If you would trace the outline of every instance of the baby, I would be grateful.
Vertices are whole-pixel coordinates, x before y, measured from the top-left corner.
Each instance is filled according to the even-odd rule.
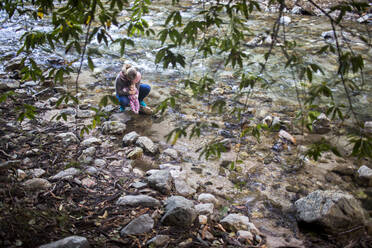
[[[139,92],[137,86],[141,79],[141,74],[138,72],[133,68],[129,68],[127,71],[128,75],[130,75],[136,73],[134,78],[131,82],[129,89],[129,92],[134,92],[134,94],[128,94],[129,104],[133,112],[137,114],[139,113],[140,106],[138,98],[139,94]]]

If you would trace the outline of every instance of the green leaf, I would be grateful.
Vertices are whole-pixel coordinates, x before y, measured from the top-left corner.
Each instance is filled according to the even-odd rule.
[[[95,66],[94,65],[92,60],[89,56],[88,59],[88,65],[91,71],[92,70],[93,71]]]

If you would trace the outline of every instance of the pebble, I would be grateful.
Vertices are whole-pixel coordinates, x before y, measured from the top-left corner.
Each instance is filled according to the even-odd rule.
[[[94,161],[94,165],[97,167],[105,167],[107,164],[105,160],[103,159],[95,159]]]
[[[75,168],[72,167],[67,169],[63,171],[62,171],[51,177],[49,178],[52,180],[65,179],[70,178],[79,174],[80,174],[80,170],[79,170]]]
[[[214,195],[207,193],[203,193],[198,196],[198,201],[204,203],[213,203],[215,205],[219,204],[218,203],[218,201]]]
[[[208,218],[206,215],[199,215],[198,218],[200,224],[203,225],[207,224]]]
[[[38,248],[89,248],[90,246],[88,241],[85,237],[77,236],[71,236],[60,240],[47,244],[41,246]]]
[[[213,203],[203,203],[205,204],[201,204],[195,205],[195,210],[196,210],[198,214],[207,215],[213,214],[214,208],[214,207]]]
[[[132,235],[136,235],[146,233],[150,231],[151,231],[154,226],[154,221],[148,214],[144,214],[133,220],[125,227],[120,231],[121,236]]]
[[[41,178],[32,178],[34,179],[30,179],[24,182],[24,186],[28,189],[33,190],[44,190],[49,189],[52,185],[48,180]]]
[[[90,178],[84,178],[83,180],[82,178],[81,184],[86,187],[91,188],[92,188],[97,185],[96,181]]]

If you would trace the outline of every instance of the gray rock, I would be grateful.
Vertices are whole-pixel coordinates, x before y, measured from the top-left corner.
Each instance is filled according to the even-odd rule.
[[[326,232],[335,233],[364,223],[365,217],[363,210],[357,200],[351,195],[346,193],[333,191],[324,191],[318,190],[311,193],[307,196],[300,199],[295,202],[295,208],[296,208],[299,220],[304,222],[322,226]]]
[[[93,158],[95,154],[96,150],[96,148],[94,147],[90,147],[86,149],[85,149],[79,157],[78,159],[81,163],[85,164],[89,164],[93,162]]]
[[[365,132],[372,134],[372,121],[369,121],[364,123],[364,128]]]
[[[176,160],[180,157],[179,156],[178,151],[174,149],[169,148],[165,150],[164,149],[163,154],[172,158]]]
[[[154,226],[154,221],[148,214],[144,214],[133,220],[125,227],[120,231],[121,236],[131,235],[135,235],[145,233],[151,231],[151,230]]]
[[[152,154],[154,154],[158,152],[158,146],[154,144],[152,140],[147,137],[143,136],[139,137],[138,138],[136,141],[136,144],[144,149],[144,151],[148,152]]]
[[[271,116],[266,116],[262,121],[263,124],[266,124],[269,128],[271,126],[273,119]]]
[[[70,132],[66,132],[68,133],[62,133],[57,135],[57,137],[61,139],[63,144],[67,146],[73,144],[75,144],[79,142],[79,140],[74,133]]]
[[[63,171],[62,171],[51,177],[49,178],[52,180],[66,179],[71,178],[79,174],[80,174],[80,170],[72,167],[67,169]]]
[[[127,158],[133,160],[135,160],[141,158],[143,155],[143,149],[139,147],[135,147],[134,149],[127,154]]]
[[[81,145],[86,147],[95,145],[99,145],[102,144],[102,140],[94,137],[90,137],[92,138],[85,139],[81,144]]]
[[[371,169],[365,165],[361,166],[358,170],[358,176],[363,179],[372,180],[372,169]]]
[[[366,14],[357,19],[357,22],[362,23],[367,23],[371,24],[372,20],[372,14],[368,13],[369,14]]]
[[[213,203],[203,203],[205,204],[201,204],[195,205],[195,209],[198,214],[204,215],[208,215],[213,214],[214,208],[214,207]]]
[[[23,185],[28,189],[33,190],[44,190],[49,189],[52,185],[48,180],[41,178],[33,178],[26,181],[25,181]]]
[[[169,243],[170,239],[171,238],[167,235],[156,235],[155,237],[149,240],[146,244],[150,247],[164,247]]]
[[[207,193],[203,193],[198,196],[198,201],[204,203],[213,203],[215,205],[219,204],[218,203],[218,201],[214,195]]]
[[[116,113],[111,115],[110,120],[114,121],[118,121],[124,124],[125,124],[132,119],[129,113],[125,112],[123,113]]]
[[[94,165],[97,167],[105,167],[107,164],[105,160],[103,159],[95,159],[94,161]]]
[[[20,169],[17,169],[17,178],[20,182],[21,181],[27,177],[27,176],[26,172]]]
[[[114,121],[106,121],[105,123],[104,121],[102,128],[102,132],[105,134],[123,134],[126,129],[126,124],[120,123],[122,122]]]
[[[318,119],[314,120],[312,124],[313,132],[319,134],[325,134],[331,131],[330,122],[330,121],[327,116],[323,113],[322,113],[316,118]]]
[[[165,225],[184,227],[187,226],[191,226],[195,219],[197,215],[192,201],[185,198],[181,196],[170,196],[165,202],[166,205],[165,210],[166,211],[164,215],[161,220],[161,222]]]
[[[239,230],[244,230],[258,232],[257,228],[255,227],[253,223],[250,222],[248,217],[241,214],[230,214],[220,221],[220,222],[227,230],[235,232]]]
[[[139,182],[134,182],[136,183],[132,183],[130,186],[136,189],[142,189],[148,186],[148,185],[147,183]]]
[[[152,197],[145,195],[128,195],[121,197],[117,200],[116,204],[125,206],[138,207],[136,206],[151,207],[157,207],[161,205],[159,201],[156,199]]]
[[[303,12],[303,11],[302,7],[298,6],[294,6],[291,11],[291,14],[301,15]]]
[[[89,156],[94,156],[96,152],[96,148],[94,147],[90,147],[86,149],[85,149],[82,154]]]
[[[162,170],[180,170],[181,168],[182,167],[171,164],[168,163],[164,164],[159,165],[159,168]]]
[[[22,59],[20,57],[16,57],[14,58],[9,61],[5,63],[4,67],[5,71],[9,71],[12,72],[10,71],[21,70],[23,68],[24,64],[23,62],[22,64]]]
[[[146,173],[150,175],[146,178],[146,179],[150,187],[160,191],[161,193],[166,194],[170,192],[171,188],[171,184],[172,180],[170,172],[167,170],[151,170]]]
[[[255,238],[254,237],[252,233],[248,231],[243,230],[239,230],[237,233],[238,238],[251,241]]]
[[[346,164],[339,164],[341,165],[337,165],[334,169],[333,167],[332,172],[334,172],[340,175],[344,175],[351,176],[354,174],[355,170],[353,166]]]
[[[97,175],[99,171],[97,170],[98,169],[92,166],[88,167],[85,171],[88,175]]]
[[[38,168],[34,168],[36,169],[30,169],[28,172],[29,175],[34,178],[40,177],[46,173],[46,171],[42,169]]]
[[[75,117],[80,118],[90,118],[95,116],[96,114],[96,112],[92,110],[78,110],[77,112],[77,116]]]
[[[16,80],[12,79],[2,79],[0,83],[0,90],[4,90],[4,91],[17,89],[20,88],[20,82]]]
[[[282,16],[280,19],[280,24],[282,24],[287,25],[291,23],[291,18],[287,16]]]
[[[77,236],[71,236],[60,240],[47,244],[41,246],[38,248],[89,248],[90,246],[88,241],[85,237]]]
[[[196,190],[189,185],[186,181],[185,179],[175,178],[173,176],[173,180],[176,192],[181,195],[184,196],[191,196],[195,194],[196,192]]]
[[[81,180],[81,185],[86,187],[88,188],[92,188],[97,185],[96,181],[88,177]]]
[[[123,142],[123,146],[128,146],[134,144],[139,136],[139,134],[138,134],[134,131],[133,131],[129,133],[124,136],[122,140]]]

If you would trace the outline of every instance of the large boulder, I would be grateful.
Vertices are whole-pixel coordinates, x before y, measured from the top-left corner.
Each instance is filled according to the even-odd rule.
[[[165,210],[166,211],[164,215],[161,220],[161,222],[165,225],[183,227],[187,226],[187,227],[191,226],[195,219],[197,214],[196,213],[193,202],[181,196],[170,196],[165,202],[166,205]]]
[[[126,226],[120,231],[121,236],[132,235],[142,234],[150,231],[154,226],[154,221],[148,214],[144,214],[133,220]]]
[[[327,232],[331,233],[335,233],[346,230],[357,225],[363,224],[365,220],[365,214],[358,201],[351,195],[346,193],[334,191],[324,191],[318,190],[311,193],[307,196],[300,199],[295,202],[295,206],[299,221],[320,226]]]
[[[38,248],[89,248],[90,246],[88,241],[85,237],[77,236],[71,236],[60,240],[47,244],[41,246]]]

